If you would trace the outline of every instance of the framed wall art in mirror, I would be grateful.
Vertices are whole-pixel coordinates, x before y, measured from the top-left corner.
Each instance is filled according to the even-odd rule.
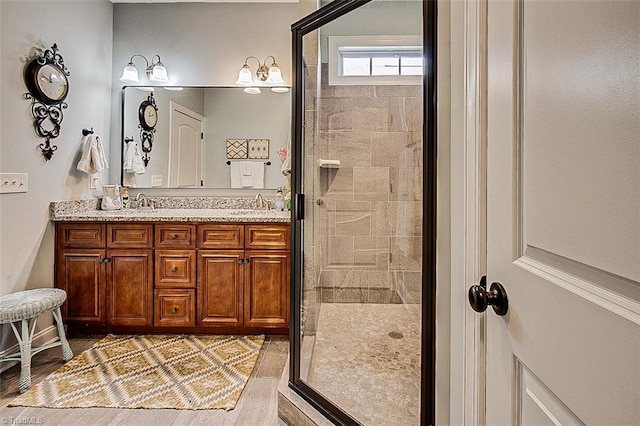
[[[291,104],[289,93],[277,93],[265,90],[259,95],[251,95],[243,92],[241,87],[151,87],[127,86],[122,89],[122,185],[137,188],[232,188],[232,169],[237,170],[240,162],[259,162],[264,165],[263,189],[273,189],[286,184],[287,180],[281,171],[282,162],[278,154],[278,149],[288,147]],[[229,157],[229,140],[262,141],[254,144],[254,150],[260,149],[260,155]],[[153,158],[145,163],[142,157],[148,144],[140,139],[145,126],[153,131]],[[150,97],[155,101],[155,109],[144,104]]]

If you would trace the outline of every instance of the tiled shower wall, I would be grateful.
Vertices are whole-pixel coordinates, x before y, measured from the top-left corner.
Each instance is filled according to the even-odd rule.
[[[307,196],[306,214],[314,223],[314,235],[306,235],[305,254],[307,272],[305,286],[305,333],[311,334],[315,327],[317,309],[322,302],[373,303],[420,303],[422,242],[422,86],[329,86],[326,62],[318,70],[315,44],[305,37],[306,84],[305,101],[305,191],[308,195],[313,185],[313,197]],[[317,166],[317,159],[340,160],[340,169],[324,169]]]
[[[319,284],[322,301],[373,303],[418,303],[421,277],[422,219],[422,86],[328,86],[327,64],[322,64],[320,74],[321,96],[319,100],[316,151],[320,158],[341,160],[341,167],[337,170],[319,170],[320,196],[324,203],[317,207],[319,230],[320,263],[321,267]]]

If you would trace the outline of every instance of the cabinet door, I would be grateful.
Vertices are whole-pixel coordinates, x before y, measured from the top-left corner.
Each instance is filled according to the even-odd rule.
[[[243,280],[244,258],[242,250],[198,250],[198,282],[197,289],[198,311],[198,324],[213,326],[243,326],[243,315],[242,311],[243,301],[242,284]]]
[[[108,261],[107,266],[107,325],[145,326],[152,324],[152,312],[153,290],[152,286],[153,268],[153,250],[107,250],[107,257]]]
[[[252,250],[246,252],[246,257],[249,261],[246,266],[245,277],[244,318],[244,325],[248,327],[289,327],[289,286],[290,282],[289,251],[256,251]]]
[[[105,256],[105,250],[95,249],[80,249],[76,250],[59,250],[56,265],[56,286],[66,291],[67,299],[62,308],[64,320],[68,322],[79,322],[97,325],[105,325],[105,269],[102,261]]]

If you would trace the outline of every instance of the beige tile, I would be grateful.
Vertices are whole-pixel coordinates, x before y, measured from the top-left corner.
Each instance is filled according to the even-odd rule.
[[[353,178],[354,190],[353,197],[354,201],[387,201],[389,198],[389,168],[383,167],[373,167],[369,168],[355,167],[353,170]]]
[[[352,130],[355,132],[381,132],[389,130],[389,115],[388,102],[386,99],[372,98],[354,98],[353,103]]]
[[[408,131],[406,119],[406,114],[405,107],[404,98],[388,98],[388,112],[389,118],[388,125],[388,131],[393,132],[404,132]]]
[[[334,287],[339,287],[343,288],[348,287],[355,287],[373,289],[387,289],[391,288],[390,273],[385,270],[380,271],[376,270],[350,270],[348,271],[334,271],[332,283]]]
[[[403,235],[412,236],[422,236],[423,209],[423,205],[422,201],[404,201],[405,207],[405,215],[406,233]]]
[[[375,87],[375,96],[379,98],[400,97],[406,97],[407,93],[407,86],[387,85],[379,85]]]
[[[405,272],[403,275],[402,290],[400,294],[403,300],[403,303],[412,304],[420,304],[422,301],[422,272]]]
[[[353,99],[344,99],[322,98],[319,103],[320,121],[320,132],[337,132],[352,131],[353,121]]]
[[[395,270],[410,271],[417,272],[421,271],[422,251],[422,237],[390,237],[390,249],[391,258],[389,264],[389,270]]]
[[[406,144],[404,152],[405,152],[405,162],[407,167],[422,167],[423,161],[423,149],[422,132],[407,132],[405,140]]]
[[[412,98],[404,98],[407,129],[408,131],[417,132],[421,132],[423,125],[423,105],[422,98],[414,97]]]
[[[406,144],[407,134],[403,132],[379,132],[371,134],[371,165],[375,167],[404,167],[406,164],[407,151]]]
[[[407,235],[406,206],[406,202],[392,201],[380,201],[372,203],[372,235],[379,236],[402,236]]]
[[[333,132],[326,134],[321,134],[321,141],[327,141],[325,151],[324,146],[321,150],[324,159],[340,160],[341,167],[371,166],[371,152],[370,133],[363,133],[353,132],[339,133]]]
[[[322,242],[323,255],[322,257],[323,261],[322,268],[341,268],[354,265],[354,237],[346,236],[323,236],[319,238]]]
[[[354,168],[341,167],[340,169],[323,169],[319,171],[320,195],[325,202],[332,201],[338,202],[343,200],[350,201],[354,200]]]
[[[386,237],[354,237],[354,264],[356,268],[364,268],[382,270],[387,270],[389,265],[388,261],[389,245],[389,239]]]
[[[373,98],[375,94],[374,91],[374,86],[364,85],[339,85],[334,88],[333,96],[337,98]]]
[[[389,169],[391,184],[389,199],[396,201],[413,201],[422,200],[422,168],[416,167],[405,167],[401,168],[393,168]]]
[[[366,236],[371,236],[371,202],[345,202],[336,203],[335,211],[332,213],[333,217],[333,223],[335,227],[335,235]]]

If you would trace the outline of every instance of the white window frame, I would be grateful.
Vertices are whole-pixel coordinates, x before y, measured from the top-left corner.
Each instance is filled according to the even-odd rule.
[[[364,36],[328,36],[328,53],[329,85],[421,85],[423,79],[421,75],[414,76],[400,75],[370,76],[343,76],[340,72],[340,55],[339,51],[341,47],[363,47],[410,46],[418,46],[422,48],[423,41],[421,35],[366,35]]]

